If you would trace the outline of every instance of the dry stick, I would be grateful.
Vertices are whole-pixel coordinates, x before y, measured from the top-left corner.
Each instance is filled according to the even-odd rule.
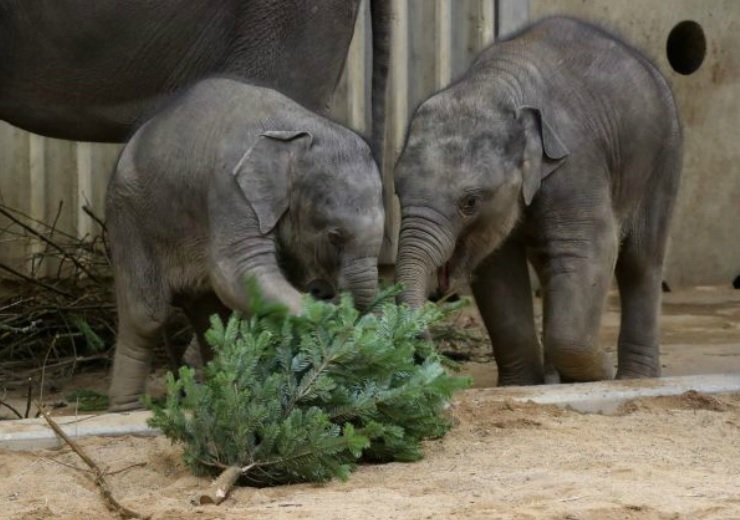
[[[42,460],[46,461],[60,465],[81,472],[92,473],[92,470],[81,467],[51,458],[38,457]]]
[[[0,400],[0,406],[4,406],[5,407],[14,413],[19,419],[23,419],[24,417],[20,414],[16,408],[2,400]]]
[[[44,392],[45,376],[47,365],[48,358],[51,351],[54,348],[59,337],[58,333],[54,337],[45,355],[41,371],[40,387],[39,394],[39,402],[43,403]],[[38,406],[38,413],[42,413],[41,407],[42,406]]]
[[[60,359],[60,361],[46,365],[45,368],[50,369],[54,369],[69,365],[109,358],[108,354],[104,353],[102,354],[95,354],[88,356],[71,356]],[[30,369],[25,373],[35,373],[40,371],[44,374],[44,367]]]
[[[109,258],[108,253],[110,250],[109,245],[107,239],[107,227],[104,221],[93,212],[91,208],[87,205],[83,205],[82,210],[95,222],[99,225],[102,231],[101,237],[103,244],[104,251],[104,255],[108,261],[108,263],[111,263],[111,259]]]
[[[82,209],[92,220],[98,224],[103,231],[107,231],[106,225],[92,210],[88,205],[82,205]]]
[[[33,381],[31,377],[28,377],[28,378],[27,400],[25,414],[25,418],[28,418],[30,413],[32,397],[32,381]]]
[[[0,262],[0,269],[4,270],[32,284],[40,286],[46,289],[66,297],[71,298],[74,296],[67,292],[28,276],[15,270],[4,264]]]
[[[62,212],[63,205],[63,201],[60,200],[59,203],[56,215],[52,223],[50,228],[49,237],[53,237],[58,222]],[[46,244],[44,251],[40,258],[39,263],[39,268],[44,259],[48,254],[49,248],[49,244]],[[32,265],[33,267],[33,260]]]
[[[45,236],[26,224],[22,222],[0,206],[0,214],[13,221],[27,231],[48,245],[57,250],[66,258],[69,258],[69,260],[92,280],[97,283],[100,281],[91,273],[75,258],[66,251],[60,246]]]
[[[17,215],[33,223],[41,226],[48,229],[51,226],[46,222],[35,218],[21,211],[16,208],[12,208],[4,204],[0,203],[0,208],[10,212],[15,215]],[[57,228],[57,233],[69,239],[78,240],[78,237],[63,231]]]
[[[41,414],[55,433],[90,467],[95,478],[94,481],[98,488],[108,510],[119,515],[123,519],[135,518],[140,519],[148,519],[150,515],[144,516],[120,504],[113,496],[109,484],[105,478],[105,474],[99,467],[60,427],[48,414],[43,408],[42,405],[38,404],[39,408]]]
[[[142,467],[147,465],[147,462],[141,462],[132,464],[129,465],[124,467],[117,470],[110,470],[105,474],[108,475],[112,475],[120,473],[136,467]]]
[[[212,504],[219,505],[225,498],[243,472],[241,467],[235,466],[228,466],[213,483],[207,491],[198,496],[198,503],[202,505],[207,504]]]

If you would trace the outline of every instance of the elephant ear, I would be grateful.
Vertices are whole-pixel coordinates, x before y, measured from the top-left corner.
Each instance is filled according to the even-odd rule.
[[[267,234],[272,230],[289,205],[290,175],[293,165],[298,157],[310,147],[312,142],[312,135],[305,131],[265,131],[259,137],[255,144],[248,149],[239,160],[232,173],[238,185],[257,216],[261,234]]]
[[[565,158],[569,155],[569,151],[555,131],[548,123],[541,110],[530,106],[522,106],[517,111],[517,117],[524,127],[526,142],[522,165],[523,186],[522,191],[525,204],[529,205],[541,185],[541,181],[563,164]]]

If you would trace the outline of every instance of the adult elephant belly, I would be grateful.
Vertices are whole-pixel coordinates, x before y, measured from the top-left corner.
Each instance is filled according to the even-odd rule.
[[[300,0],[193,0],[106,2],[91,4],[86,0],[0,0],[0,119],[30,131],[51,137],[77,140],[119,142],[127,139],[137,124],[149,117],[176,91],[207,75],[228,74],[276,89],[315,111],[325,107],[338,81],[352,36],[360,0],[335,0],[319,2]]]

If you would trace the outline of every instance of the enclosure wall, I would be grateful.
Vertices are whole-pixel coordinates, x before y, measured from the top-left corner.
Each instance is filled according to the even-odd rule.
[[[647,53],[668,78],[676,94],[685,129],[684,175],[672,233],[666,278],[673,285],[727,283],[740,272],[740,148],[736,144],[740,114],[738,74],[740,67],[740,34],[740,2],[729,0],[702,2],[690,0],[619,2],[604,0],[393,0],[393,35],[384,167],[388,220],[386,236],[392,239],[384,246],[383,263],[394,263],[398,218],[397,201],[393,194],[392,168],[404,138],[407,122],[419,102],[463,72],[481,48],[493,40],[497,31],[502,35],[522,25],[528,19],[556,13],[567,13],[593,20],[616,31]],[[102,216],[105,187],[121,145],[78,143],[42,138],[0,123],[0,203],[48,223],[55,222],[60,230],[82,236],[97,232],[100,228],[81,208],[87,203],[95,214]],[[364,0],[345,70],[330,109],[332,117],[367,135],[370,129],[370,64],[371,42],[368,2]],[[666,58],[666,42],[671,29],[682,20],[694,20],[702,26],[706,39],[706,58],[697,71],[689,75],[676,74]],[[43,246],[3,230],[15,228],[0,214],[0,261],[17,269],[28,270],[30,256]]]

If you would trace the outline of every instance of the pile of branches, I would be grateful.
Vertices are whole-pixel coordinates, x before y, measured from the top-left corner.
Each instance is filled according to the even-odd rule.
[[[25,262],[10,262],[0,257],[0,374],[4,388],[27,386],[29,379],[38,379],[43,371],[50,380],[70,375],[81,364],[109,358],[115,334],[115,309],[112,291],[111,266],[104,223],[87,207],[82,208],[94,222],[99,232],[93,236],[78,237],[59,229],[57,225],[62,208],[60,203],[56,218],[50,223],[42,222],[14,209],[0,205],[0,248],[6,250],[11,246],[19,246],[31,251]]]

